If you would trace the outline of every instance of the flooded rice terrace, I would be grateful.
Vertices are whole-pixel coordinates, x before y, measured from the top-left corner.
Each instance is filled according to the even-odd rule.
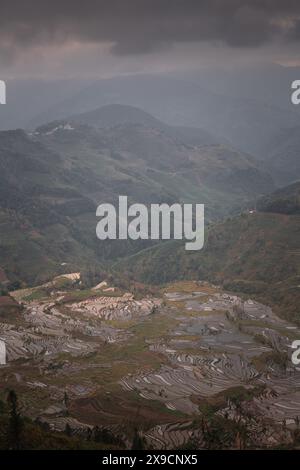
[[[133,294],[101,286],[84,294],[80,291],[64,292],[51,285],[38,296],[38,290],[14,293],[16,300],[23,305],[23,311],[17,316],[0,323],[0,339],[6,344],[7,364],[0,367],[0,394],[9,387],[16,389],[21,398],[23,413],[55,430],[64,431],[67,425],[73,434],[90,435],[96,427],[110,434],[126,448],[130,448],[133,430],[138,428],[146,448],[161,449],[183,448],[193,442],[205,448],[207,437],[204,424],[213,419],[226,423],[243,423],[247,428],[247,441],[243,446],[258,447],[290,446],[293,441],[293,433],[299,429],[300,407],[300,369],[291,363],[291,345],[294,339],[300,339],[300,329],[278,317],[269,307],[250,299],[243,299],[206,283],[194,282],[182,282],[165,287],[155,295],[136,299]]]

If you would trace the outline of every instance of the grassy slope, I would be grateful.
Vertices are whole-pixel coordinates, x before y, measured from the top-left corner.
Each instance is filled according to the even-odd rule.
[[[11,281],[20,280],[30,285],[43,282],[64,270],[84,270],[110,260],[133,254],[149,245],[145,242],[117,241],[100,243],[95,236],[97,220],[95,213],[96,206],[102,202],[116,202],[119,194],[128,195],[130,203],[135,202],[147,203],[185,201],[206,203],[208,219],[215,219],[232,210],[239,204],[260,193],[271,183],[267,176],[258,170],[251,158],[218,144],[188,145],[162,129],[132,124],[126,124],[107,129],[96,129],[80,125],[72,130],[59,129],[54,131],[50,125],[37,135],[28,136],[22,131],[0,132],[0,266]],[[62,263],[67,263],[66,267],[62,268]]]
[[[205,248],[198,252],[186,252],[183,245],[177,242],[165,243],[155,248],[140,253],[126,260],[121,261],[113,267],[116,271],[121,270],[128,276],[144,282],[156,284],[167,282],[177,279],[205,279],[222,284],[229,289],[248,293],[266,301],[279,305],[282,314],[300,322],[299,304],[300,264],[300,215],[289,215],[259,212],[254,214],[244,214],[213,226],[207,230]]]

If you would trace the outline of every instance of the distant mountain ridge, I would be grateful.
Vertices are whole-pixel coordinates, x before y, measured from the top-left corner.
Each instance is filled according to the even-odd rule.
[[[264,160],[268,151],[269,144],[282,129],[295,127],[299,121],[299,114],[292,108],[282,106],[282,98],[277,106],[275,94],[273,102],[265,101],[261,98],[257,99],[255,93],[251,99],[241,93],[241,84],[238,88],[239,92],[236,96],[231,92],[226,90],[226,84],[222,87],[215,85],[216,79],[201,79],[201,74],[197,77],[184,79],[163,75],[138,74],[99,80],[81,90],[39,116],[33,123],[49,122],[54,118],[67,119],[67,117],[90,111],[95,108],[116,103],[138,107],[144,110],[172,126],[194,127],[204,129],[210,133],[228,141],[236,148],[254,155]],[[290,87],[289,83],[286,94],[288,101]],[[276,73],[282,74],[280,67]]]
[[[164,176],[164,180],[175,177],[179,172],[197,185],[209,182],[216,192],[226,192],[229,188],[232,193],[240,192],[249,195],[269,192],[274,187],[270,177],[260,164],[255,159],[232,148],[225,142],[200,129],[186,128],[169,126],[136,107],[121,105],[109,105],[90,112],[72,116],[67,121],[57,121],[38,128],[36,134],[38,139],[58,153],[64,152],[66,141],[62,136],[69,126],[75,132],[69,133],[68,152],[73,145],[82,145],[85,135],[90,141],[106,150],[113,151],[114,159],[127,161],[130,166],[134,162],[136,167],[133,171],[138,172],[142,163],[149,176],[151,171],[164,171],[169,173]],[[177,197],[181,199],[180,186],[175,190],[179,192]],[[161,174],[157,173],[155,177],[160,178]],[[88,151],[94,152],[94,147]]]
[[[26,128],[28,130],[56,120],[66,120],[70,117],[92,113],[95,108],[113,104],[127,105],[142,109],[171,126],[179,128],[199,129],[216,139],[242,152],[251,154],[265,163],[266,171],[271,172],[278,185],[286,185],[300,178],[298,151],[299,147],[299,107],[291,105],[291,84],[299,72],[299,67],[283,67],[276,64],[251,64],[245,67],[230,68],[210,67],[205,69],[163,74],[133,74],[101,79],[41,80],[7,80],[8,103],[0,108],[0,129]],[[194,138],[189,131],[193,143]]]
[[[152,203],[195,202],[207,204],[206,221],[217,219],[238,209],[250,199],[266,193],[273,188],[273,181],[250,156],[238,152],[200,131],[187,129],[175,129],[136,109],[121,108],[117,106],[94,111],[92,115],[86,115],[66,121],[56,121],[40,127],[35,132],[28,134],[20,130],[0,133],[1,200],[0,205],[0,227],[2,235],[0,242],[0,266],[9,278],[34,283],[46,280],[52,275],[67,269],[104,263],[136,252],[152,244],[144,242],[118,241],[99,243],[95,236],[96,218],[95,213],[97,205],[103,202],[116,202],[120,194],[128,195],[129,202]],[[106,123],[108,127],[97,127]]]
[[[103,106],[92,111],[87,112],[71,116],[68,119],[69,121],[81,124],[92,126],[98,128],[103,128],[134,124],[143,125],[147,127],[151,127],[163,130],[170,135],[192,145],[208,145],[225,143],[229,146],[231,145],[220,137],[214,136],[204,129],[181,126],[171,126],[166,124],[139,108],[133,106],[118,104],[112,104],[110,105]]]
[[[133,106],[118,104],[109,104],[87,112],[73,115],[68,118],[68,120],[100,128],[112,127],[124,124],[138,124],[145,125],[149,127],[160,127],[164,126],[163,123],[148,113],[139,108]]]
[[[52,121],[56,119],[65,120],[72,116],[89,112],[100,106],[118,104],[138,107],[174,127],[202,129],[215,139],[224,141],[237,150],[251,154],[265,162],[267,171],[271,172],[278,185],[286,185],[300,178],[298,151],[299,147],[299,108],[291,104],[291,84],[299,72],[299,67],[285,67],[272,63],[263,65],[259,63],[235,68],[223,67],[210,67],[198,70],[175,71],[168,74],[136,74],[100,79],[42,80],[7,80],[8,98],[7,106],[0,108],[0,129],[10,129],[18,127],[30,129]]]

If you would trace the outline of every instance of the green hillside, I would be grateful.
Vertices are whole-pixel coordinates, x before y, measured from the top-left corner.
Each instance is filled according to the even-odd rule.
[[[135,253],[151,246],[150,242],[113,241],[99,242],[95,235],[97,220],[95,215],[96,207],[103,202],[116,203],[119,195],[127,195],[130,202],[151,203],[194,202],[206,204],[208,221],[216,220],[225,215],[238,211],[248,200],[265,193],[273,187],[272,179],[262,171],[253,159],[232,149],[199,131],[168,127],[135,107],[120,115],[120,108],[106,108],[84,116],[89,125],[78,121],[49,123],[30,135],[21,130],[0,132],[0,267],[11,282],[20,281],[29,284],[41,283],[54,275],[65,271],[90,269],[94,267],[101,270],[103,264]],[[98,128],[99,122],[109,126]]]
[[[192,279],[207,280],[222,285],[227,289],[253,295],[260,299],[278,306],[279,312],[284,316],[300,322],[299,302],[300,298],[300,218],[298,214],[289,215],[269,212],[258,212],[254,213],[246,213],[211,226],[207,229],[205,246],[203,250],[196,252],[186,252],[183,243],[175,242],[167,242],[157,247],[147,250],[120,262],[114,265],[115,272],[122,270],[128,278],[136,279],[146,283],[159,284],[181,279]]]
[[[300,130],[299,126],[293,126],[282,130],[276,134],[269,144],[270,148],[269,152],[267,154],[266,164],[275,180],[279,184],[287,184],[300,178],[300,160],[299,156],[300,134]]]
[[[279,189],[273,193],[265,196],[259,199],[257,206],[260,211],[277,213],[288,214],[300,214],[300,182],[297,182],[286,187]]]

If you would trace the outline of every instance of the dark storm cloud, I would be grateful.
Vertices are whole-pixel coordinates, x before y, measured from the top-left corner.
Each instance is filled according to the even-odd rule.
[[[232,46],[247,47],[258,46],[276,39],[288,40],[299,40],[300,1],[296,0],[123,0],[62,0],[58,1],[40,0],[29,0],[21,2],[16,0],[0,0],[0,59],[14,54],[23,47],[39,45],[64,44],[72,40],[83,42],[113,42],[112,51],[116,54],[131,54],[151,52],[178,42],[219,41]]]

